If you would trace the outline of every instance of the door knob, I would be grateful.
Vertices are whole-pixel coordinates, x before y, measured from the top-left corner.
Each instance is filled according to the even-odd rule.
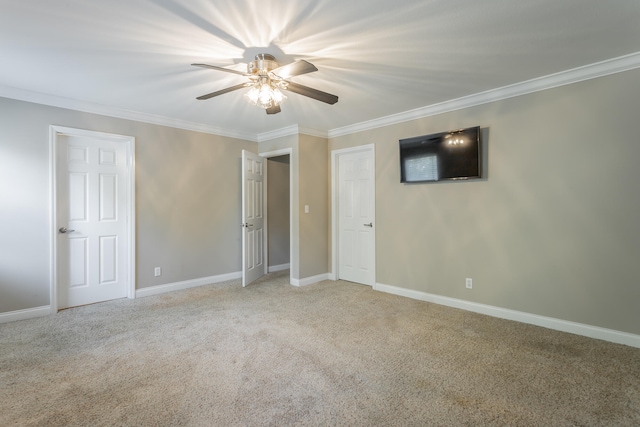
[[[373,227],[373,226],[372,222],[368,224],[364,224],[364,226],[369,227]]]
[[[76,230],[70,229],[65,228],[67,227],[62,227],[60,228],[59,229],[59,233],[64,234],[68,233],[69,232],[73,232]]]

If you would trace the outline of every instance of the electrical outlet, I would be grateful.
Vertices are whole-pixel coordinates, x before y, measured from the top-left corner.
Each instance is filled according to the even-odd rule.
[[[161,267],[156,267],[154,270],[154,274],[157,278],[157,276],[161,276]]]
[[[472,289],[472,279],[470,278],[466,278],[465,283],[466,288],[468,289]]]

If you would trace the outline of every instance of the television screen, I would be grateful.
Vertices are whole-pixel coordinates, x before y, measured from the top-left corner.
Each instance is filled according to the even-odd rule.
[[[399,140],[400,156],[401,182],[405,183],[468,179],[481,177],[480,164],[480,126],[460,130],[427,135]]]

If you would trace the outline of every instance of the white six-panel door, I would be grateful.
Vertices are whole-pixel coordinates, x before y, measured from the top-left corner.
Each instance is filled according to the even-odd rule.
[[[56,139],[56,199],[55,204],[57,309],[126,297],[128,288],[127,231],[127,147],[123,143],[87,136],[59,135]]]
[[[242,258],[243,275],[241,285],[246,286],[265,274],[266,265],[264,249],[264,181],[265,159],[253,153],[243,150],[242,155],[242,238],[243,253]]]
[[[372,150],[343,153],[337,156],[338,170],[337,184],[338,188],[338,278],[371,286],[375,285],[375,184],[374,158]]]

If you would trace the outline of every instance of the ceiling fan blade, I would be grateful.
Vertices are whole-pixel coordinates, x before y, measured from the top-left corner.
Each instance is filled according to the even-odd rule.
[[[196,99],[200,100],[204,100],[217,96],[246,87],[247,83],[243,83],[234,86],[204,95],[197,97]]]
[[[330,104],[334,104],[338,102],[338,96],[334,95],[315,89],[302,85],[288,81],[287,80],[286,90],[324,102]]]
[[[279,67],[271,71],[274,74],[283,79],[287,79],[291,77],[308,73],[317,71],[318,69],[312,64],[304,60],[299,60],[299,61]]]
[[[246,76],[252,75],[245,72],[237,71],[237,70],[220,67],[206,64],[201,64],[195,63],[190,65],[195,66],[212,69],[225,72],[241,75]]]
[[[276,114],[282,111],[279,105],[278,106],[274,106],[266,109],[266,113],[269,114]]]

